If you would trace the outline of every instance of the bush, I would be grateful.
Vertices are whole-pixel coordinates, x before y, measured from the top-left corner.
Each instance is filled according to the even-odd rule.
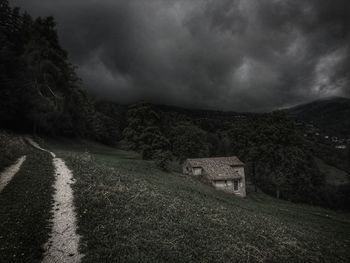
[[[4,131],[0,131],[0,171],[2,171],[6,167],[12,164],[21,156],[25,154],[26,154],[27,149],[27,145],[25,144],[23,140],[20,136],[16,136],[10,133]]]

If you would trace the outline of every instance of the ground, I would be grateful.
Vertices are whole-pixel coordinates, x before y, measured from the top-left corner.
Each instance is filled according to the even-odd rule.
[[[275,199],[261,193],[248,192],[247,198],[243,199],[216,190],[180,173],[160,171],[151,161],[142,161],[136,153],[124,151],[85,141],[55,140],[46,140],[39,143],[54,152],[64,160],[73,173],[76,183],[72,186],[78,221],[78,232],[81,236],[80,251],[84,255],[82,262],[263,262],[350,262],[350,214],[307,205],[295,204]],[[14,252],[18,257],[18,262],[22,261],[21,253],[28,255],[25,259],[29,260],[33,250],[35,258],[40,259],[40,245],[44,244],[48,238],[49,226],[47,219],[51,216],[49,207],[52,202],[52,189],[48,186],[46,192],[40,189],[40,185],[52,183],[52,164],[45,159],[49,159],[49,155],[42,152],[39,158],[37,154],[28,154],[29,162],[22,164],[27,166],[19,172],[9,184],[0,196],[1,206],[5,206],[7,213],[0,213],[0,220],[7,223],[7,229],[0,228],[0,235],[5,243],[0,242],[0,248],[8,260]],[[33,234],[33,230],[26,230],[26,224],[20,224],[18,230],[16,221],[25,221],[34,216],[39,220],[37,225],[44,226],[38,233],[38,241],[30,245],[21,245],[20,236]],[[8,197],[18,195],[25,196],[26,190],[38,196],[26,204],[26,209],[22,208],[21,200]],[[18,212],[36,209],[35,202],[41,203],[42,215]],[[17,181],[21,179],[43,182],[29,185]],[[18,238],[10,238],[9,232],[14,232]],[[32,173],[35,169],[45,173]],[[16,260],[3,261],[11,262]]]
[[[349,183],[350,179],[350,175],[346,172],[337,168],[326,163],[322,160],[318,158],[315,158],[317,164],[321,172],[325,175],[326,181],[328,184],[336,186],[343,185]]]

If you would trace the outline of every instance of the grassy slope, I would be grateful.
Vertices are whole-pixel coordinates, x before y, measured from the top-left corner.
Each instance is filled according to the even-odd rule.
[[[350,98],[339,98],[331,98],[319,100],[304,104],[288,109],[289,112],[294,115],[299,119],[308,122],[312,122],[319,128],[324,132],[331,133],[328,135],[335,136],[339,136],[347,138],[349,134],[350,126],[350,121],[349,117],[350,111]]]
[[[42,247],[48,238],[50,230],[49,225],[50,211],[52,202],[54,171],[50,154],[28,148],[26,151],[27,157],[20,170],[6,187],[0,195],[0,262],[40,262],[42,257]]]
[[[346,152],[347,151],[336,149],[335,150],[334,145],[328,145],[321,143],[314,142],[310,140],[311,141],[306,141],[307,143],[308,148],[312,151],[314,156],[320,159],[329,165],[333,166],[350,174],[350,166],[349,157]]]
[[[74,186],[76,203],[79,216],[79,233],[83,235],[82,251],[86,255],[83,262],[109,262],[114,261],[149,262],[163,261],[172,262],[196,261],[205,262],[284,262],[350,262],[350,216],[321,208],[278,201],[263,194],[250,193],[246,199],[241,199],[217,191],[193,179],[174,173],[165,173],[156,169],[152,163],[136,159],[136,155],[116,151],[95,145],[68,145],[64,148],[51,144],[54,149],[68,161],[68,165],[72,168],[77,182]],[[68,151],[71,146],[75,152],[81,152],[88,147],[93,154],[77,156]]]
[[[349,181],[350,177],[349,174],[333,166],[329,165],[322,160],[318,158],[315,158],[317,164],[320,170],[326,177],[326,181],[328,184],[335,185],[341,185],[349,183],[350,179]]]

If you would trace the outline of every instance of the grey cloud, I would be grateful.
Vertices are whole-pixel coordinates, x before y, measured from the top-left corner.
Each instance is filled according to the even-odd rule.
[[[349,96],[350,78],[349,50],[350,36],[350,2],[346,0],[276,0],[266,1],[244,0],[152,0],[145,1],[79,0],[72,1],[40,0],[33,1],[16,0],[11,3],[22,7],[35,15],[51,15],[55,16],[63,46],[69,51],[73,62],[79,66],[79,74],[88,90],[102,97],[125,103],[143,99],[158,103],[170,104],[188,107],[197,107],[246,111],[262,111],[332,95]]]

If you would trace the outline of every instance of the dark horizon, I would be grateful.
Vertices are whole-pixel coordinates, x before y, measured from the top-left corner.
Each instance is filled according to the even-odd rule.
[[[83,79],[83,87],[98,97],[123,104],[143,100],[153,103],[189,108],[245,112],[264,112],[335,96],[350,97],[350,21],[349,17],[350,3],[345,0],[274,1],[262,3],[251,1],[210,1],[189,0],[166,1],[154,0],[145,2],[137,1],[55,1],[51,0],[33,1],[14,0],[9,2],[14,6],[18,6],[36,16],[54,16],[62,45],[69,53],[72,63],[78,66],[78,75]]]
[[[287,110],[296,107],[309,104],[311,103],[324,101],[329,100],[335,100],[344,99],[350,101],[350,97],[340,96],[330,96],[322,98],[313,99],[293,104],[282,106],[284,107],[274,108],[263,111],[254,111],[254,109],[246,111],[239,111],[227,109],[223,109],[203,107],[188,107],[179,105],[171,104],[166,104],[142,99],[140,100],[136,100],[124,103],[122,102],[114,101],[110,99],[102,97],[96,97],[96,101],[101,102],[108,102],[115,103],[120,106],[127,107],[131,105],[135,105],[141,103],[147,103],[155,106],[164,107],[175,108],[184,110],[203,111],[223,112],[226,113],[230,112],[235,113],[249,114],[252,113],[267,113],[275,111],[283,110]]]

